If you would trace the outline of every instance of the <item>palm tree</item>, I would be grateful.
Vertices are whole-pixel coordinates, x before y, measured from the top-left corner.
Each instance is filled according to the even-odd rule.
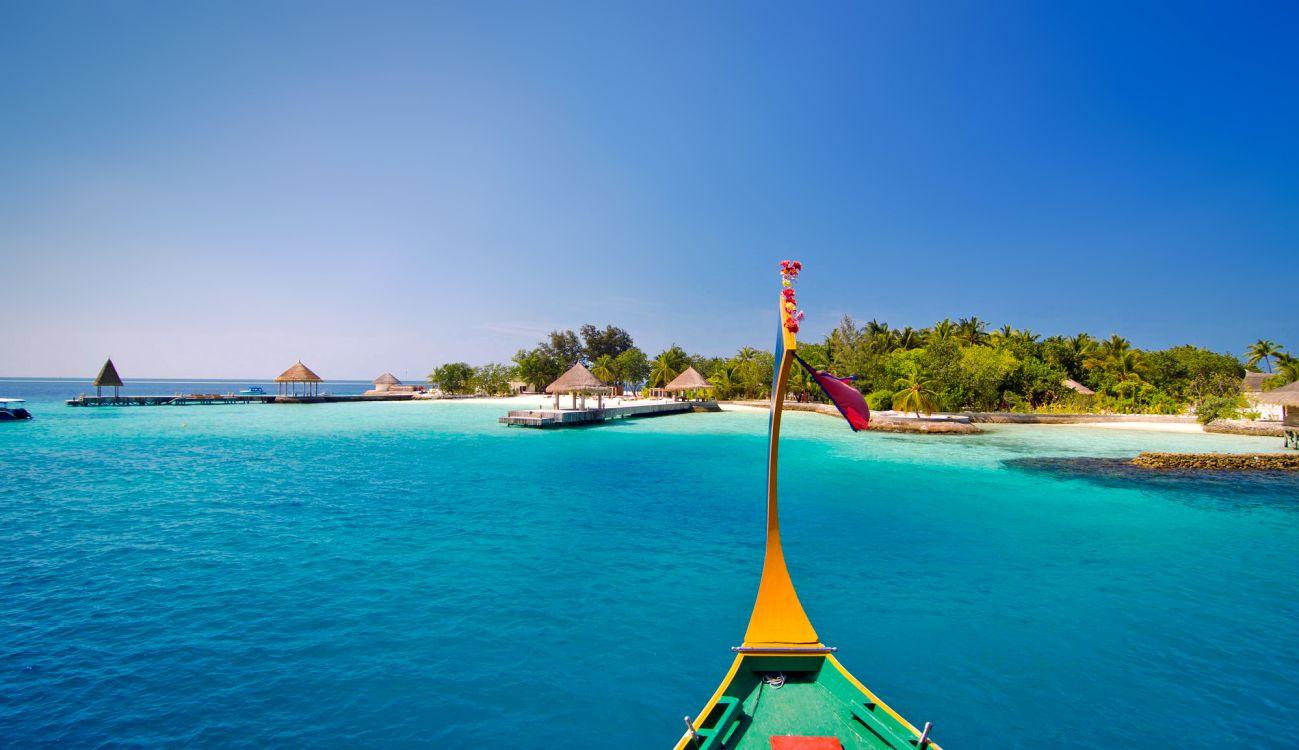
[[[895,332],[895,340],[898,348],[905,350],[910,350],[919,348],[923,346],[923,337],[921,333],[909,326],[907,326]]]
[[[1094,338],[1089,334],[1082,332],[1066,340],[1075,356],[1079,359],[1084,359],[1091,355],[1096,346]]]
[[[1007,343],[1014,337],[1014,328],[1008,324],[1005,325],[993,332],[990,336],[996,346]]]
[[[1272,372],[1271,362],[1270,358],[1281,353],[1282,348],[1274,342],[1268,340],[1260,339],[1250,345],[1247,351],[1249,358],[1247,361],[1250,366],[1255,366],[1260,359],[1266,363],[1269,373]]]
[[[613,357],[607,354],[603,354],[594,361],[591,372],[594,376],[607,384],[611,384],[616,377],[615,372],[615,365]]]
[[[1040,336],[1029,329],[1026,328],[1019,331],[1014,334],[1014,340],[1018,343],[1026,345],[1038,343],[1037,342]]]
[[[708,379],[714,386],[716,390],[716,397],[719,399],[727,399],[731,398],[737,387],[733,369],[725,367],[719,367]]]
[[[673,368],[673,363],[672,358],[669,352],[663,352],[654,360],[650,378],[650,383],[651,387],[660,388],[664,386],[676,377],[680,373]]]
[[[1112,334],[1110,338],[1100,343],[1098,347],[1102,356],[1107,359],[1118,357],[1132,348],[1130,341],[1116,334]]]
[[[970,345],[975,345],[982,344],[988,337],[986,329],[987,325],[985,321],[981,321],[976,315],[969,318],[963,318],[957,323],[955,328],[957,337]]]
[[[954,335],[954,325],[950,319],[945,319],[935,324],[928,334],[926,343],[930,344],[951,339]]]
[[[931,380],[921,380],[918,371],[913,369],[909,376],[898,378],[895,383],[895,387],[900,389],[892,395],[893,408],[899,411],[914,411],[918,419],[922,410],[927,414],[937,411],[937,404],[934,391],[936,384]]]
[[[1282,377],[1286,383],[1299,381],[1299,358],[1283,352],[1276,352],[1276,361],[1277,377]]]

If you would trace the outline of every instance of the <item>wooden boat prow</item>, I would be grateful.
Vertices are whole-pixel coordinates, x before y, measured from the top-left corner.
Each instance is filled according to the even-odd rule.
[[[885,750],[941,749],[928,738],[928,725],[921,731],[888,706],[845,669],[833,653],[837,650],[822,643],[800,602],[786,566],[780,534],[777,494],[778,447],[782,407],[795,355],[797,326],[789,326],[792,308],[782,296],[769,427],[767,521],[764,564],[758,593],[742,646],[732,648],[737,654],[720,686],[694,719],[686,717],[687,728],[674,750],[774,750],[802,748],[880,749]]]

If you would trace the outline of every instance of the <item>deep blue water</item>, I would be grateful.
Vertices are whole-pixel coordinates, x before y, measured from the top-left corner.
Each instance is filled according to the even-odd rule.
[[[669,747],[724,674],[746,625],[761,565],[765,416],[755,413],[700,414],[549,433],[497,426],[502,407],[452,402],[73,409],[58,400],[86,390],[84,384],[0,382],[0,395],[32,398],[33,422],[0,425],[0,747]],[[1280,440],[1007,425],[975,438],[855,434],[826,416],[790,414],[782,458],[784,540],[792,574],[814,624],[850,670],[913,722],[932,721],[945,747],[1293,747],[1299,724],[1299,481],[1291,476],[1149,479],[1108,465],[1039,460],[1048,457],[1123,457],[1141,450],[1277,450]]]

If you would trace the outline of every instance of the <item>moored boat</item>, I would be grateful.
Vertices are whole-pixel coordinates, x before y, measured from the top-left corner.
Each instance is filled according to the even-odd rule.
[[[837,406],[855,431],[869,427],[869,409],[860,393],[842,379],[810,367],[798,357],[796,337],[802,317],[792,288],[802,264],[786,261],[782,263],[782,289],[769,424],[767,519],[765,559],[757,597],[742,645],[733,648],[737,655],[722,683],[694,719],[686,716],[686,730],[674,750],[752,750],[849,750],[861,748],[890,750],[939,749],[929,738],[930,725],[918,729],[883,702],[843,667],[834,654],[837,649],[823,644],[802,607],[787,568],[781,542],[777,502],[777,467],[782,408],[793,365],[803,366]]]
[[[21,399],[5,398],[0,398],[0,421],[14,421],[29,420],[33,417],[25,407],[25,400]]]
[[[254,385],[239,391],[237,395],[244,396],[258,396],[265,395],[265,390],[260,386]]]

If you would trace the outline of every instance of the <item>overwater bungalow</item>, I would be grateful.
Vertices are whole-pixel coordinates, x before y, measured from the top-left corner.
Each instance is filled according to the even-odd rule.
[[[299,360],[299,361],[275,378],[280,396],[302,396],[306,397],[319,395],[319,385],[323,380]],[[301,385],[301,392],[298,391]]]
[[[124,384],[117,371],[110,357],[106,361],[98,375],[93,382],[96,389],[96,397],[102,396],[102,387],[113,387],[113,398],[119,398],[119,390]]]
[[[684,398],[680,394],[692,392],[698,393],[713,390],[714,386],[696,370],[691,366],[667,384],[663,389],[668,393]]]
[[[612,392],[612,388],[595,376],[583,365],[579,362],[546,387],[545,391],[555,395],[555,409],[560,409],[560,396],[564,394],[572,395],[572,408],[577,409],[579,395],[581,399],[580,408],[586,409],[586,396],[591,395],[597,395],[597,408],[603,408],[603,396]]]

